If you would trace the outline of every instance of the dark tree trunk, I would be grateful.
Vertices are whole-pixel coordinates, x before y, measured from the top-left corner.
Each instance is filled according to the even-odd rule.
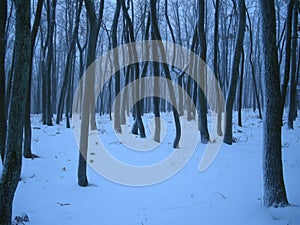
[[[53,0],[53,1],[48,0],[48,13],[47,11],[48,17],[48,29],[47,38],[48,42],[47,45],[48,49],[47,54],[47,60],[45,78],[45,84],[44,88],[46,89],[46,119],[46,123],[49,127],[53,125],[52,120],[52,105],[51,105],[53,100],[52,97],[52,90],[53,86],[52,85],[52,81],[51,77],[53,69],[53,39],[55,23],[56,6],[57,0]]]
[[[297,54],[298,34],[298,19],[299,1],[296,1],[294,6],[293,19],[293,29],[292,50],[291,70],[290,89],[290,101],[288,119],[288,125],[289,129],[293,129],[293,123],[296,117],[296,98],[297,92],[296,94],[297,76],[296,72],[297,70],[297,64],[296,66],[297,58]]]
[[[217,95],[216,99],[217,109],[216,107],[217,117],[217,134],[220,136],[222,136],[223,132],[222,131],[222,109],[219,109],[219,105],[221,105],[221,94],[223,93],[219,93],[220,90],[221,89],[217,88],[219,84],[221,88],[221,85],[219,76],[218,59],[218,50],[219,52],[218,44],[219,36],[218,32],[219,22],[219,12],[220,0],[216,0],[215,7],[215,15],[214,34],[214,57],[213,66],[214,72],[216,79],[216,95]]]
[[[286,33],[285,56],[285,65],[283,81],[281,91],[281,118],[283,115],[283,113],[285,105],[286,97],[286,93],[290,75],[290,67],[291,61],[290,63],[291,57],[291,42],[292,22],[292,15],[294,3],[295,2],[294,0],[290,0],[287,6],[286,28]]]
[[[177,105],[173,86],[169,81],[168,83],[168,87],[170,95],[171,100],[173,105],[172,110],[175,123],[176,134],[175,137],[173,144],[173,148],[179,148],[179,143],[181,135],[181,128],[178,111],[176,109],[176,105]],[[155,39],[160,41],[162,40],[160,34],[158,27],[155,9],[156,11],[156,0],[152,0],[150,1],[151,5],[152,26],[153,31],[153,35]],[[170,72],[168,65],[163,63],[162,65],[166,78],[171,81],[171,77]],[[158,48],[160,56],[162,57],[163,61],[166,61],[166,57],[165,50],[162,44],[159,44]],[[156,122],[158,124],[157,119]]]
[[[240,67],[241,65],[241,74],[239,84],[239,91],[238,108],[238,126],[242,127],[242,107],[243,109],[242,105],[243,91],[243,85],[244,69],[244,60],[245,56],[244,51],[242,48],[241,59],[242,59],[241,63]]]
[[[30,71],[28,80],[28,84],[26,98],[25,123],[24,121],[24,139],[23,154],[25,158],[31,158],[35,157],[31,150],[31,138],[32,134],[31,127],[30,113],[31,105],[31,91],[32,75],[33,59],[34,47],[38,30],[40,22],[42,11],[43,4],[43,0],[39,0],[37,4],[37,6],[34,23],[33,26],[31,33],[31,44],[30,65]]]
[[[23,129],[25,114],[26,94],[29,74],[30,72],[30,27],[30,0],[17,0],[19,1],[14,1],[16,9],[16,35],[15,39],[16,59],[16,64],[12,84],[11,95],[9,105],[7,132],[6,143],[6,150],[4,159],[3,170],[0,182],[0,225],[10,225],[12,220],[12,204],[15,192],[20,178],[22,162],[22,151]]]
[[[88,182],[86,174],[86,163],[88,144],[88,137],[89,123],[92,129],[96,128],[95,116],[95,112],[90,110],[93,110],[92,104],[96,104],[94,100],[95,96],[89,96],[88,93],[92,91],[87,89],[91,88],[93,90],[94,88],[93,84],[94,82],[87,79],[86,84],[87,84],[84,89],[83,98],[83,104],[82,102],[83,107],[82,116],[80,138],[80,145],[79,143],[80,150],[79,155],[78,178],[78,184],[84,187],[88,185]],[[94,3],[92,0],[85,0],[85,4],[87,12],[89,19],[89,26],[90,24],[88,47],[86,69],[95,61],[96,50],[98,35],[102,21],[103,16],[104,4],[104,0],[100,2],[99,14],[99,18],[97,20]],[[90,76],[86,77],[89,78]]]
[[[112,25],[111,32],[112,44],[112,48],[116,48],[118,46],[117,39],[117,32],[118,22],[120,14],[121,4],[121,0],[117,0],[116,3],[116,7]],[[114,130],[118,133],[122,133],[121,125],[120,120],[120,102],[116,100],[114,106]],[[120,70],[116,71],[114,75],[115,79],[115,99],[118,99],[116,98],[120,91]],[[114,64],[117,69],[119,65],[117,54],[116,56],[115,54],[114,58],[118,60],[114,60]]]
[[[207,125],[207,104],[206,99],[204,93],[206,79],[206,72],[204,68],[199,74],[198,73],[200,83],[204,89],[200,88],[198,90],[199,111],[198,114],[199,126],[200,130],[201,142],[205,144],[208,143],[210,138]],[[205,1],[203,0],[199,0],[199,13],[198,28],[199,32],[200,52],[200,57],[205,64],[206,62],[207,47],[206,40],[206,36],[204,27],[205,19]]]
[[[264,139],[263,144],[263,163],[264,203],[264,207],[279,207],[288,205],[283,176],[281,144],[281,129],[282,115],[280,111],[281,104],[280,87],[280,81],[278,59],[276,45],[276,23],[274,3],[273,1],[265,0],[260,0],[260,7],[262,23],[262,41],[265,73],[264,71],[264,105],[263,128],[263,135]]]
[[[232,132],[232,115],[233,107],[235,99],[237,86],[237,83],[239,75],[239,70],[241,51],[242,51],[244,39],[246,23],[246,9],[244,0],[238,0],[239,16],[239,21],[237,37],[236,39],[233,59],[232,66],[231,76],[229,89],[227,94],[226,105],[226,127],[224,137],[224,143],[231,145],[233,141]]]
[[[0,156],[3,163],[4,157],[5,148],[6,132],[6,113],[5,94],[5,51],[6,41],[5,39],[6,35],[5,28],[6,30],[7,10],[7,1],[5,0],[1,0],[0,3]]]
[[[136,125],[140,133],[140,137],[142,138],[146,138],[145,131],[141,115],[140,101],[138,101],[135,105],[134,107],[135,111],[135,123],[134,128]],[[123,13],[127,23],[129,30],[129,34],[131,42],[135,42],[134,32],[134,28],[131,20],[128,14],[125,4],[124,0],[122,3],[122,7]],[[134,79],[137,80],[139,77],[139,65],[140,64],[136,63],[130,68],[133,69],[134,69],[134,75],[135,75]],[[135,95],[136,99],[139,95],[140,90],[139,83],[139,82],[136,82],[136,84],[134,87]],[[132,54],[133,58],[137,58],[137,53],[135,48],[132,49]]]

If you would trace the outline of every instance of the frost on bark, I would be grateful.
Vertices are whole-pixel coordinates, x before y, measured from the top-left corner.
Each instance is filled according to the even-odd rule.
[[[264,138],[263,145],[263,172],[264,194],[264,207],[279,207],[288,205],[283,176],[281,144],[281,124],[282,120],[281,111],[281,101],[280,84],[279,69],[276,45],[276,23],[274,3],[273,1],[265,0],[260,0],[260,6],[262,22],[262,40],[264,63],[264,71],[263,75],[264,85],[264,105],[263,128],[263,134]]]
[[[16,22],[15,26],[16,30],[15,43],[15,62],[14,75],[13,75],[9,105],[6,144],[2,175],[0,181],[0,225],[11,225],[12,209],[12,204],[14,196],[20,177],[22,160],[23,123],[24,125],[25,112],[26,94],[30,68],[30,0],[16,0],[14,2],[16,9]]]

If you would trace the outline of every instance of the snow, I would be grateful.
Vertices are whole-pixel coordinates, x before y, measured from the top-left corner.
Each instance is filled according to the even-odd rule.
[[[78,151],[72,129],[66,129],[64,123],[48,127],[40,124],[40,116],[32,116],[33,134],[33,151],[42,158],[31,160],[23,160],[22,177],[16,192],[13,210],[14,217],[26,212],[29,217],[28,225],[72,225],[95,224],[126,225],[197,225],[201,224],[210,225],[229,224],[233,225],[248,224],[291,224],[295,225],[300,224],[300,178],[300,153],[299,149],[300,137],[300,122],[298,117],[293,131],[283,127],[283,155],[285,182],[289,201],[293,206],[276,209],[267,209],[262,206],[262,122],[253,111],[243,111],[243,127],[234,126],[233,130],[238,142],[230,146],[223,144],[219,153],[212,165],[205,172],[198,172],[199,163],[206,145],[199,144],[191,159],[176,175],[165,181],[157,184],[141,187],[132,187],[114,183],[102,177],[91,168],[88,168],[88,178],[90,185],[84,188],[77,185],[77,171]],[[160,147],[148,152],[128,151],[113,134],[112,125],[107,116],[99,117],[98,122],[98,129],[104,144],[113,156],[127,163],[137,165],[148,165],[162,160],[174,151],[172,145],[174,134],[172,115],[167,113],[162,115],[168,128],[164,141]],[[143,118],[147,127],[153,115],[149,114]],[[235,113],[233,123],[237,125],[237,117]],[[151,135],[148,129],[147,136]]]

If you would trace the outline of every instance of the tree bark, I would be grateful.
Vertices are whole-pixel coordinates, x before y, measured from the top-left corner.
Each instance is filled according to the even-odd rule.
[[[286,93],[290,75],[290,67],[291,61],[290,63],[291,57],[291,42],[292,22],[292,14],[293,10],[294,0],[290,0],[287,6],[286,28],[286,36],[285,55],[285,65],[283,81],[281,91],[281,116],[283,116],[284,109],[285,105],[286,97]]]
[[[15,69],[12,84],[11,95],[9,104],[8,121],[6,143],[6,150],[4,159],[3,170],[0,182],[0,225],[10,225],[12,220],[12,204],[15,192],[20,178],[22,162],[22,151],[23,129],[25,114],[26,94],[28,81],[30,70],[30,0],[18,0],[14,1],[16,8],[16,20],[15,29],[16,35],[15,37],[16,59]]]
[[[37,34],[40,22],[42,11],[43,4],[43,0],[39,0],[37,4],[37,6],[34,23],[33,26],[31,33],[31,44],[30,65],[30,71],[29,75],[27,91],[26,98],[25,123],[24,121],[24,139],[23,154],[25,158],[31,158],[36,157],[33,153],[32,155],[31,146],[31,138],[32,134],[31,127],[30,113],[31,105],[31,90],[32,76],[33,58],[34,48]]]
[[[296,117],[296,109],[297,111],[296,103],[296,99],[297,91],[296,93],[297,77],[297,73],[296,75],[297,67],[297,63],[296,65],[297,59],[297,54],[298,34],[298,17],[299,5],[299,1],[296,1],[294,6],[293,17],[293,27],[292,48],[292,54],[291,67],[290,88],[290,97],[289,95],[290,101],[288,117],[288,127],[289,129],[293,129],[293,123]]]
[[[264,96],[263,136],[264,138],[263,145],[263,178],[264,192],[263,201],[265,207],[279,207],[288,205],[283,177],[281,143],[281,129],[282,115],[279,109],[282,102],[280,96],[280,82],[278,60],[276,45],[276,23],[274,2],[267,0],[260,0],[260,10],[262,22],[262,42],[264,62]]]
[[[87,79],[86,83],[90,86],[85,86],[83,96],[83,104],[82,102],[83,107],[82,116],[80,138],[80,145],[79,143],[80,150],[79,155],[78,178],[78,182],[79,186],[83,186],[84,187],[88,185],[88,182],[86,174],[86,163],[88,144],[88,138],[89,124],[91,127],[91,129],[96,128],[95,117],[95,112],[91,111],[93,109],[92,104],[95,104],[94,97],[96,96],[88,96],[89,91],[88,88],[94,88],[94,86],[89,84],[94,82]],[[98,35],[102,21],[104,8],[104,0],[100,1],[99,17],[97,20],[94,3],[92,0],[85,0],[85,4],[89,20],[90,28],[89,32],[89,36],[86,67],[87,69],[95,60],[96,50]],[[89,76],[86,77],[89,78]]]
[[[232,66],[230,84],[229,89],[227,94],[226,105],[226,127],[224,137],[224,143],[231,145],[233,141],[232,132],[232,118],[233,106],[235,99],[236,91],[237,87],[237,83],[239,75],[239,70],[241,51],[242,51],[244,39],[246,23],[246,9],[244,0],[238,0],[239,16],[239,21],[237,37],[236,39],[233,59]]]
[[[199,108],[198,117],[200,129],[201,142],[205,144],[208,143],[210,138],[207,125],[207,104],[204,93],[205,90],[202,90],[202,88],[198,88],[198,94],[197,98],[199,103]],[[205,64],[206,62],[207,47],[206,40],[206,36],[204,26],[205,20],[205,1],[203,0],[199,0],[199,12],[198,29],[199,33],[200,51],[200,57]],[[204,89],[206,88],[204,84],[205,81],[206,83],[206,72],[204,67],[203,70],[199,72],[198,78],[201,84],[203,84]]]
[[[238,108],[238,126],[242,127],[242,111],[243,105],[242,107],[243,101],[242,102],[243,96],[243,85],[244,69],[244,60],[245,56],[244,51],[242,48],[241,58],[242,60],[240,64],[241,68],[241,74],[239,84],[239,91]]]
[[[5,59],[6,39],[6,34],[5,29],[6,31],[7,10],[7,1],[5,0],[1,0],[0,3],[0,156],[3,163],[4,157],[5,148],[6,132],[6,113],[5,94]]]

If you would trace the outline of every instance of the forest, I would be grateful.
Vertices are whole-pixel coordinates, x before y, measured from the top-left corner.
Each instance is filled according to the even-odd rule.
[[[299,174],[300,170],[300,121],[298,116],[300,105],[300,47],[299,0],[181,0],[10,0],[0,0],[0,225],[23,224],[170,224],[178,225],[209,224],[299,224],[300,218]]]

